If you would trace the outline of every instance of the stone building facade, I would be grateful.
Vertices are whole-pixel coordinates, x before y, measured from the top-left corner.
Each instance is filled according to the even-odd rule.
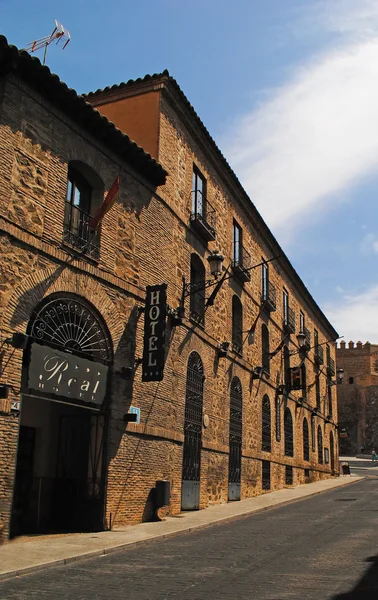
[[[1,307],[0,445],[0,510],[3,541],[12,533],[112,528],[153,518],[157,479],[170,482],[170,502],[161,514],[201,508],[332,475],[337,465],[337,410],[334,386],[336,333],[298,276],[174,79],[167,72],[79,98],[35,59],[9,45],[0,38],[2,168],[0,173]],[[143,358],[146,287],[166,284],[167,300],[164,377],[159,381],[145,381]],[[118,175],[120,179],[119,199],[102,220],[100,233],[90,225]],[[225,257],[218,279],[211,276],[209,263],[217,250]],[[139,422],[128,421],[130,406],[141,414]]]
[[[359,453],[370,453],[373,448],[378,449],[378,345],[374,344],[350,341],[347,346],[343,340],[336,351],[338,367],[344,370],[343,384],[338,387],[338,402],[340,437],[340,454],[355,455]]]

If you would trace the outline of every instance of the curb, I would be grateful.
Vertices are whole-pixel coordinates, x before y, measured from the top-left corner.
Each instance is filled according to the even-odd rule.
[[[262,507],[243,513],[219,518],[211,522],[195,525],[173,532],[154,535],[143,540],[131,541],[114,546],[88,552],[65,558],[47,562],[32,566],[14,570],[6,573],[0,574],[0,582],[30,574],[47,569],[65,566],[73,563],[120,552],[128,548],[141,546],[150,543],[172,538],[181,535],[189,534],[198,530],[212,527],[243,519],[255,514],[305,500],[318,494],[330,492],[341,487],[357,483],[363,481],[368,476],[360,476],[356,481],[352,479],[339,486],[324,490],[315,490],[305,496],[298,498],[293,498],[268,506]]]

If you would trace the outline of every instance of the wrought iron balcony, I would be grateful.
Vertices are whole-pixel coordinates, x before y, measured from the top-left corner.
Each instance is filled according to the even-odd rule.
[[[261,297],[261,301],[264,306],[267,310],[271,312],[276,310],[276,288],[269,280],[266,284],[265,289],[263,289]]]
[[[89,223],[91,216],[69,202],[66,202],[65,209],[64,227],[63,234],[63,242],[68,245],[96,260],[99,259],[100,252],[99,249],[99,234],[97,230],[89,227]]]
[[[249,269],[251,268],[252,264],[251,256],[247,250],[239,243],[234,243],[233,253],[232,268],[236,276],[243,282],[250,281],[251,277]]]
[[[330,377],[334,376],[336,372],[335,365],[335,361],[331,358],[329,356],[327,367],[327,372]]]
[[[208,202],[201,192],[198,190],[196,191],[192,191],[192,211],[190,219],[192,225],[202,236],[207,241],[213,241],[216,237],[216,212],[212,205]]]
[[[238,326],[234,324],[232,328],[232,348],[233,352],[238,353],[236,354],[242,355],[243,336],[242,331]]]
[[[311,336],[310,332],[308,328],[304,327],[303,332],[305,336],[304,349],[308,351],[311,347]]]
[[[289,307],[287,307],[287,312],[284,316],[283,326],[284,330],[288,332],[289,333],[295,333],[296,326],[295,317],[295,313],[293,309]]]
[[[324,363],[324,347],[319,345],[315,347],[314,354],[314,358],[315,362],[319,365],[323,365]]]

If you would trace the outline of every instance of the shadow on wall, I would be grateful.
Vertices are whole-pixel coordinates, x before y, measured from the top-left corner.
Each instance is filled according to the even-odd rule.
[[[364,559],[366,563],[371,563],[369,568],[361,579],[350,592],[343,593],[332,597],[332,600],[377,600],[378,596],[378,555]]]

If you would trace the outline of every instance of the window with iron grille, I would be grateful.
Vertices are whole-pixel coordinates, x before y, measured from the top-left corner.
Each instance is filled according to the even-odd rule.
[[[320,381],[320,374],[319,369],[318,372],[316,374],[315,384],[316,400],[316,407],[319,411],[321,408],[321,400]]]
[[[262,331],[262,366],[265,372],[268,374],[270,373],[270,367],[269,344],[269,332],[268,327],[264,324],[263,323],[261,333]]]
[[[284,441],[285,455],[290,456],[294,456],[294,452],[293,429],[293,424],[292,417],[290,409],[286,406],[284,414]]]
[[[290,390],[291,381],[290,362],[290,353],[288,348],[285,344],[283,351],[284,367],[284,376],[285,388],[288,393]]]
[[[267,452],[271,452],[271,409],[269,397],[265,394],[262,401],[262,450]]]
[[[276,440],[279,442],[281,439],[281,407],[280,398],[277,394],[276,399]]]
[[[232,299],[232,347],[233,351],[241,355],[242,353],[242,342],[243,344],[242,335],[242,320],[242,313],[243,309],[242,304],[238,296],[234,295]]]
[[[194,253],[191,256],[190,282],[191,286],[190,305],[190,318],[200,325],[204,326],[205,308],[205,291],[203,288],[203,283],[205,279],[205,268],[200,257]]]
[[[288,465],[286,465],[285,468],[285,484],[288,485],[293,485],[293,467]]]
[[[242,444],[242,388],[241,383],[238,377],[234,377],[231,382],[230,397],[230,414],[229,437],[229,483],[240,483],[241,479]]]
[[[318,427],[318,462],[319,464],[323,464],[323,440],[322,431],[320,425]]]
[[[310,460],[309,439],[309,431],[308,422],[306,418],[304,418],[303,423],[303,456],[305,461],[309,461]]]
[[[197,167],[193,166],[192,183],[192,213],[200,215],[204,218],[206,217],[206,180]]]
[[[311,421],[311,431],[312,447],[312,451],[315,452],[316,448],[316,425],[315,418],[312,414]]]
[[[99,235],[98,230],[90,226],[90,222],[94,207],[102,202],[103,198],[104,187],[102,181],[90,167],[79,161],[72,161],[69,166],[67,184],[67,193],[66,197],[63,234],[63,242],[81,252],[82,252],[95,259],[99,259]]]
[[[328,412],[327,416],[332,417],[333,415],[333,411],[332,392],[332,386],[330,385],[328,385]]]
[[[270,490],[271,488],[271,481],[270,462],[268,461],[262,461],[262,489],[265,490]]]

